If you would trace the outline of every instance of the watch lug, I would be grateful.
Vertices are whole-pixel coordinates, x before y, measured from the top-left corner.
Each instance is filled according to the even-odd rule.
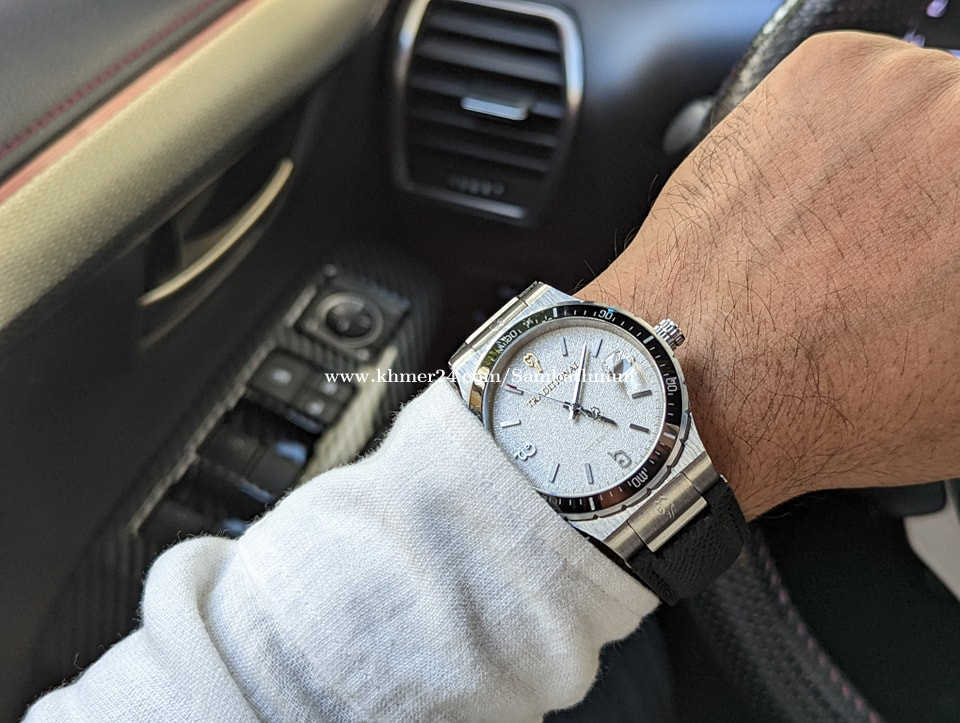
[[[678,460],[661,483],[647,491],[642,500],[612,515],[588,520],[567,520],[582,532],[602,542],[624,559],[628,559],[643,546],[656,552],[707,506],[702,495],[720,478],[705,450],[701,439],[691,417],[689,421],[688,434]]]

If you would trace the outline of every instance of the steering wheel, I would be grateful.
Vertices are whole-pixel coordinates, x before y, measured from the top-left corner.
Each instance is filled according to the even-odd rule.
[[[880,721],[881,716],[819,643],[791,599],[762,531],[754,524],[751,538],[735,565],[713,587],[687,604],[702,637],[720,660],[730,681],[745,695],[762,719],[797,721]],[[923,44],[918,24],[935,22],[948,8],[945,0],[785,0],[765,25],[721,87],[704,122],[701,137],[724,118],[785,57],[813,33],[837,29],[859,29],[908,38]],[[960,48],[960,22],[937,24],[937,47]]]
[[[740,61],[732,70],[714,98],[712,113],[708,116],[707,131],[716,125],[757,86],[775,66],[811,35],[829,30],[856,29],[905,37],[915,28],[926,7],[938,4],[946,9],[946,0],[863,0],[785,0],[756,36]]]

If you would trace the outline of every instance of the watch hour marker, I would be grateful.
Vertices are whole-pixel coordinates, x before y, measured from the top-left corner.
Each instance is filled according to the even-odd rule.
[[[593,485],[594,483],[594,479],[591,465],[589,463],[585,463],[584,466],[585,473],[588,484]]]
[[[562,352],[562,356],[567,357],[568,355],[568,351],[567,342],[565,337],[561,337]]]
[[[511,384],[505,384],[504,387],[505,390],[511,393],[519,395],[523,395],[524,391]]]
[[[599,339],[593,351],[593,357],[598,357],[601,347],[602,347],[603,339]]]
[[[650,433],[650,429],[638,424],[632,423],[628,426],[633,430],[645,433]]]
[[[555,483],[560,467],[560,463],[558,462],[554,465],[550,479],[550,483]]]
[[[510,421],[505,421],[500,423],[500,428],[508,428],[521,425],[521,419]]]
[[[631,399],[638,399],[652,395],[653,391],[649,389],[646,390],[638,391],[631,394]]]
[[[542,374],[543,370],[542,366],[536,354],[529,352],[524,355],[522,361],[529,367],[535,369],[538,373]]]

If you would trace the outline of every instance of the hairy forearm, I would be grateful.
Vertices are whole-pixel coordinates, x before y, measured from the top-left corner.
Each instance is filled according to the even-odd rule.
[[[956,451],[960,424],[960,312],[955,231],[960,206],[960,159],[954,140],[960,114],[960,66],[954,58],[877,36],[839,32],[809,41],[771,74],[676,170],[627,252],[579,295],[618,305],[653,320],[668,315],[680,324],[689,339],[678,354],[684,366],[697,425],[719,471],[727,476],[749,518],[787,499],[813,489],[916,483],[953,475],[960,469]]]

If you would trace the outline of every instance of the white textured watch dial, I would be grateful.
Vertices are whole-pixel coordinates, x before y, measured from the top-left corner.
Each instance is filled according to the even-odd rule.
[[[635,472],[651,455],[664,428],[666,400],[662,376],[650,354],[632,334],[609,322],[588,318],[559,318],[542,323],[511,344],[491,369],[484,395],[484,422],[504,450],[541,493],[559,497],[595,496],[613,488]]]

